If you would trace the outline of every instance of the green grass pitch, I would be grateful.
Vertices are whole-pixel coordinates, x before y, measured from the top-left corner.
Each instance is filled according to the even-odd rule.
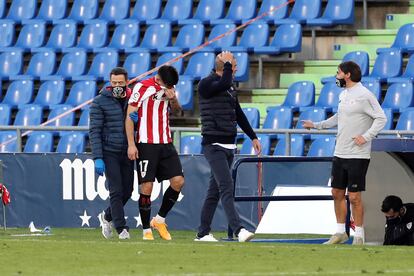
[[[16,229],[0,230],[0,275],[357,275],[361,274],[368,275],[380,274],[395,275],[414,275],[414,247],[353,246],[347,245],[330,246],[324,245],[265,243],[240,243],[234,242],[202,243],[192,241],[196,232],[184,231],[171,231],[173,241],[163,241],[156,235],[156,241],[142,241],[142,230],[131,230],[131,240],[121,241],[116,238],[107,241],[101,236],[100,229],[53,229],[51,236],[32,236],[28,237],[12,236],[16,234],[28,233],[28,229]],[[224,237],[226,233],[213,233],[217,237]],[[259,235],[258,238],[270,237]]]

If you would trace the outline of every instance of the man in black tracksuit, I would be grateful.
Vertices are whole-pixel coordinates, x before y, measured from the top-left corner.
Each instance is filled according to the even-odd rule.
[[[235,140],[237,132],[237,123],[252,141],[257,154],[261,153],[261,145],[241,108],[237,98],[237,93],[233,86],[233,80],[237,67],[236,61],[231,52],[223,52],[216,57],[216,70],[207,77],[201,80],[198,88],[203,141],[202,141],[203,153],[209,164],[211,169],[210,183],[206,198],[201,213],[201,222],[197,236],[196,241],[208,241],[212,242],[217,241],[210,232],[211,228],[211,223],[220,198],[230,226],[240,242],[248,241],[255,235],[242,227],[239,216],[235,208],[233,193],[233,183],[230,171],[236,149]]]
[[[99,94],[93,101],[90,110],[90,124],[89,137],[90,141],[97,174],[101,175],[105,174],[110,194],[110,206],[103,212],[99,216],[101,223],[103,236],[108,239],[112,236],[112,224],[119,235],[119,239],[129,239],[130,237],[124,216],[124,211],[123,207],[131,196],[133,190],[134,174],[134,161],[129,160],[127,153],[127,149],[128,145],[124,125],[126,111],[128,104],[128,100],[131,95],[131,90],[127,87],[128,79],[127,72],[124,68],[116,67],[111,71],[110,76],[111,86],[102,89]]]

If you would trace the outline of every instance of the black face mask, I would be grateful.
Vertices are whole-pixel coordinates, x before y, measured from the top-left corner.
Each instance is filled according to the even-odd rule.
[[[126,92],[126,86],[114,86],[116,87],[112,87],[112,93],[113,97],[118,98],[123,98],[125,96]]]
[[[336,79],[336,84],[338,87],[345,88],[346,86],[346,82],[342,77],[341,79],[337,78]]]

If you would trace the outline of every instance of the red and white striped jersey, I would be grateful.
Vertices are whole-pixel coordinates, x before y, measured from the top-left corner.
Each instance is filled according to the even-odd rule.
[[[139,116],[137,136],[136,139],[137,143],[164,144],[171,143],[172,141],[169,123],[169,113],[168,109],[169,103],[168,98],[165,96],[164,91],[159,84],[155,82],[155,77],[137,83],[134,87],[129,102],[130,106],[138,107],[138,118]]]

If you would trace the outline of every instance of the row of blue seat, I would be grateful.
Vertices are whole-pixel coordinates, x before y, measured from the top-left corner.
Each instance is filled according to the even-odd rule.
[[[255,17],[258,4],[256,0],[232,0],[225,16],[225,0],[200,0],[193,17],[193,0],[168,0],[164,8],[162,8],[162,0],[137,0],[131,15],[130,14],[130,0],[106,0],[99,15],[99,0],[75,0],[68,16],[66,17],[68,4],[66,0],[43,0],[38,13],[37,12],[37,0],[13,0],[10,9],[6,11],[6,0],[0,0],[0,19],[7,13],[6,18],[21,22],[35,18],[52,22],[60,19],[67,18],[81,22],[97,18],[112,22],[130,18],[144,22],[148,24],[160,20],[167,20],[175,24],[200,22],[204,24],[227,23],[239,23]],[[322,0],[296,0],[290,13],[286,0],[263,0],[257,15],[273,10],[263,18],[269,23],[273,24],[296,23],[305,24],[313,26],[331,26],[339,24],[354,24],[354,0],[329,0],[322,15]]]

